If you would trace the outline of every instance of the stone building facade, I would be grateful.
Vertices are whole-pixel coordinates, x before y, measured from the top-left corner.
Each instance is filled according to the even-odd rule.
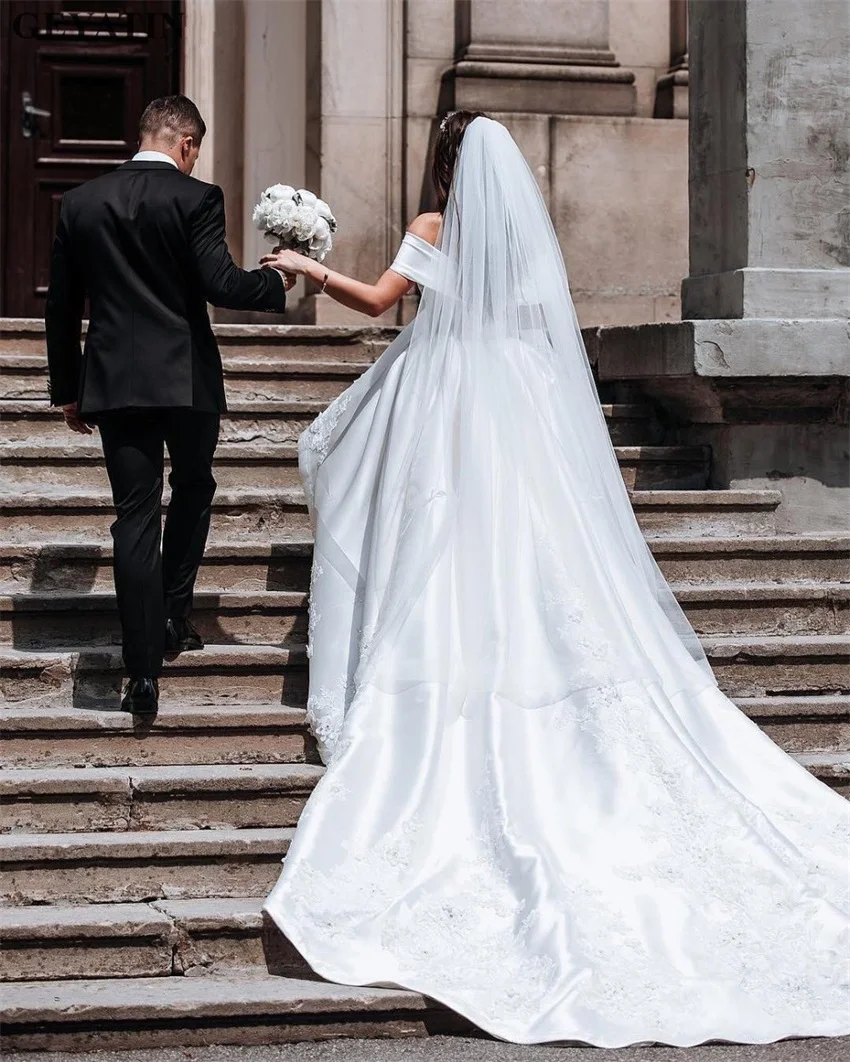
[[[579,317],[584,325],[660,322],[680,317],[680,285],[687,272],[687,46],[685,0],[185,0],[184,87],[202,109],[210,128],[198,175],[222,184],[228,198],[230,239],[238,256],[251,263],[264,248],[250,221],[251,208],[261,188],[278,181],[310,187],[332,204],[341,226],[332,264],[363,279],[377,276],[392,259],[408,221],[431,203],[426,171],[430,144],[441,114],[462,107],[486,110],[509,126],[538,178],[563,246]],[[300,293],[302,320],[344,324],[356,316],[327,300]]]

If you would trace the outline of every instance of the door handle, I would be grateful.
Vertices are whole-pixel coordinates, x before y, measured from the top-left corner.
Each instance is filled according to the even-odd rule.
[[[32,97],[30,93],[25,91],[22,95],[21,128],[22,135],[26,138],[38,137],[39,133],[38,118],[50,118],[51,112],[38,108],[33,105]]]

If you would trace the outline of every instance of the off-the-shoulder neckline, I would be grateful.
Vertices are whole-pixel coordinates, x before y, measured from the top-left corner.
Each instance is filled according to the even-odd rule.
[[[439,251],[436,247],[428,241],[414,233],[406,230],[405,239],[409,238],[422,244],[430,250],[435,252]]]

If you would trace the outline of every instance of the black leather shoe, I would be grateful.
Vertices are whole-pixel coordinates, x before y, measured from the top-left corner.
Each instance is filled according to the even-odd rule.
[[[155,714],[158,709],[158,702],[159,692],[158,679],[144,677],[130,679],[124,693],[122,704],[123,709],[134,714]]]
[[[204,649],[204,643],[200,635],[188,619],[168,619],[166,623],[165,638],[165,653],[178,653],[186,651],[195,651]]]

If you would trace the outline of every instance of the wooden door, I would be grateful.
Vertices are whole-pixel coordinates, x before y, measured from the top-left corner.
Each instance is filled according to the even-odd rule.
[[[140,113],[151,98],[179,91],[181,5],[170,0],[27,0],[2,3],[3,112],[2,117],[2,235],[3,269],[1,313],[5,316],[42,317],[49,275],[50,251],[63,192],[122,163],[135,153]]]

